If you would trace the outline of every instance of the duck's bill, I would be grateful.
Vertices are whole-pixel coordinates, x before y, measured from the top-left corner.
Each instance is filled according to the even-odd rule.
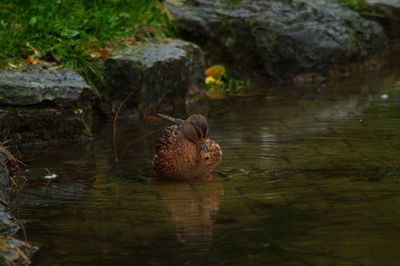
[[[201,151],[205,154],[205,159],[209,159],[210,157],[207,146],[205,142],[203,142],[200,147]]]

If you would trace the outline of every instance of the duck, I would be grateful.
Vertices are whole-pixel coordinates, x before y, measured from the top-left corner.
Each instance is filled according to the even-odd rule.
[[[186,180],[208,178],[211,172],[220,162],[222,158],[222,150],[218,143],[210,139],[208,135],[209,129],[207,120],[202,114],[194,114],[189,116],[186,120],[178,119],[162,114],[156,114],[160,117],[174,123],[161,131],[156,147],[152,165],[155,172],[160,179],[173,180]]]

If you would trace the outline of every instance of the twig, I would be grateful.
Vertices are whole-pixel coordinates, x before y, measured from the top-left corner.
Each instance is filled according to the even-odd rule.
[[[119,113],[123,106],[132,95],[133,95],[134,91],[131,91],[129,95],[121,102],[116,113],[114,117],[113,126],[113,139],[114,157],[115,161],[118,161],[117,144],[116,136],[117,130],[117,118],[119,114]]]
[[[28,242],[27,234],[25,228],[23,224],[20,224],[21,227],[24,235],[24,241],[27,242]]]
[[[0,151],[2,151],[6,156],[8,160],[12,163],[17,166],[18,164],[19,163],[23,165],[23,166],[27,166],[26,164],[19,160],[14,157],[4,146],[7,143],[11,141],[12,140],[6,140],[8,141],[1,142],[0,145]]]
[[[124,151],[125,150],[131,146],[133,144],[151,135],[157,133],[155,132],[160,132],[161,129],[165,127],[161,127],[149,132],[137,138],[132,141],[131,140],[128,144],[124,145],[124,149],[123,149],[122,153],[123,155]]]
[[[15,248],[20,256],[24,259],[27,264],[30,264],[30,261],[28,257],[21,249],[16,246],[15,247]]]

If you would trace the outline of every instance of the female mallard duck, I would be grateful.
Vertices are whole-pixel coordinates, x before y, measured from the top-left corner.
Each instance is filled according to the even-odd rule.
[[[159,178],[168,179],[192,179],[208,177],[213,168],[219,163],[222,157],[222,152],[220,147],[216,142],[209,139],[208,134],[209,129],[207,121],[205,117],[199,114],[192,115],[185,120],[177,119],[165,115],[159,114],[157,115],[176,124],[168,127],[161,132],[156,148],[156,153],[153,160],[153,167]]]

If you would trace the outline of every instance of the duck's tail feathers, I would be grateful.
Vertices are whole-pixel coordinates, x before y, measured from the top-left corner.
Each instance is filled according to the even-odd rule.
[[[178,125],[178,126],[182,124],[181,123],[184,121],[181,119],[177,119],[167,115],[161,114],[160,113],[156,115],[158,116],[174,123]]]

